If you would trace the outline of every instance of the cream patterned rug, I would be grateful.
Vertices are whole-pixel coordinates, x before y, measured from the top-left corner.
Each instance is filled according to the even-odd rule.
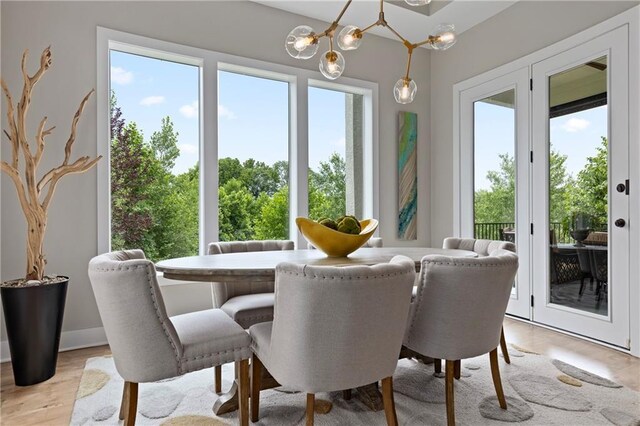
[[[513,346],[510,350],[512,364],[508,365],[500,358],[502,379],[509,410],[501,410],[498,406],[491,378],[488,355],[462,361],[462,379],[455,382],[455,404],[457,425],[504,425],[508,422],[517,422],[526,425],[599,425],[640,426],[640,394],[608,380],[557,360],[553,360]],[[137,421],[138,425],[217,425],[236,424],[236,412],[217,418],[210,409],[217,397],[213,390],[213,369],[207,369],[174,379],[140,385]],[[394,376],[395,400],[400,425],[446,425],[444,378],[434,375],[432,366],[409,360],[401,360]],[[117,425],[123,384],[110,356],[88,359],[79,388],[71,421],[71,425]],[[306,399],[304,394],[281,388],[261,392],[259,425],[303,425]],[[360,401],[355,390],[351,401],[344,401],[341,392],[318,394],[318,398],[332,401],[334,408],[327,414],[316,414],[316,425],[385,425],[384,412],[372,412]],[[233,374],[233,364],[226,364],[223,371],[223,391],[230,387]]]

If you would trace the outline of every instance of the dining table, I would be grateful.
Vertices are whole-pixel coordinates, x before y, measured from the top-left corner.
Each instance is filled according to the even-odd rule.
[[[320,250],[310,249],[232,253],[184,257],[164,260],[156,263],[156,269],[163,274],[164,278],[189,282],[224,282],[229,283],[247,281],[275,281],[275,267],[282,262],[313,265],[338,266],[371,265],[388,262],[395,256],[400,255],[405,256],[414,261],[417,273],[420,271],[422,257],[429,255],[439,255],[453,257],[479,257],[476,252],[464,250],[421,247],[385,247],[381,248],[361,248],[345,257],[329,257]],[[229,391],[219,396],[213,407],[213,412],[218,416],[238,409],[238,385],[236,379]],[[382,398],[376,383],[358,388],[358,395],[361,401],[371,409],[378,411],[383,409]],[[280,386],[263,368],[262,390]],[[329,401],[317,401],[317,408],[325,407],[326,413],[332,407]]]

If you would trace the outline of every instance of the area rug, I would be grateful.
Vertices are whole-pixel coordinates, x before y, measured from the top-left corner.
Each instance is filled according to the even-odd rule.
[[[506,364],[500,357],[500,368],[508,407],[507,411],[499,409],[492,382],[488,355],[462,361],[462,378],[455,382],[455,404],[457,425],[504,425],[509,422],[527,425],[597,425],[640,426],[640,394],[611,381],[557,360],[553,360],[520,348],[510,348],[511,364]],[[211,408],[218,397],[213,390],[214,369],[207,369],[177,378],[139,386],[137,425],[224,425],[237,423],[236,412],[218,417],[212,413]],[[400,425],[446,425],[444,377],[433,373],[433,366],[406,359],[400,361],[394,376],[395,401]],[[78,391],[71,420],[71,425],[117,425],[123,382],[116,370],[111,357],[96,357],[87,361]],[[284,387],[261,392],[259,425],[303,425],[306,399],[304,394]],[[342,392],[319,393],[316,397],[331,401],[334,408],[327,414],[316,414],[315,425],[386,425],[384,412],[372,412],[357,398],[356,391],[350,401],[342,399]],[[223,390],[230,388],[233,375],[233,364],[226,364],[223,370]]]

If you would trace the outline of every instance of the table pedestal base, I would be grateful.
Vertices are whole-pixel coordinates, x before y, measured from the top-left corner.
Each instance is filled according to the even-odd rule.
[[[214,403],[212,409],[213,413],[219,416],[225,414],[239,410],[239,379],[236,377],[229,391],[220,395],[218,399]],[[281,386],[268,372],[266,368],[262,368],[261,390],[270,389]],[[329,401],[320,399],[316,399],[314,406],[315,413],[320,414],[326,414],[330,412],[332,408],[332,403]]]

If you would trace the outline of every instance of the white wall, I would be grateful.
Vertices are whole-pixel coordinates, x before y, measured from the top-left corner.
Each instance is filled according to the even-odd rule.
[[[497,15],[462,34],[454,48],[433,55],[430,68],[431,88],[431,147],[431,203],[431,245],[440,246],[444,237],[453,235],[453,137],[452,133],[453,89],[454,84],[534,52],[590,27],[638,4],[638,1],[561,1],[521,1]]]
[[[21,89],[20,58],[24,48],[31,51],[30,70],[37,66],[40,52],[48,45],[52,45],[53,66],[34,92],[30,128],[32,133],[40,117],[47,115],[51,124],[57,125],[55,132],[48,140],[48,148],[41,166],[44,170],[61,162],[70,122],[78,103],[87,91],[96,86],[96,27],[100,26],[182,44],[273,62],[317,70],[317,58],[304,62],[289,58],[284,49],[284,38],[293,27],[304,23],[323,30],[325,23],[249,2],[1,2],[1,73],[16,97]],[[429,228],[430,171],[428,138],[429,134],[429,52],[421,49],[413,54],[412,75],[420,89],[416,101],[408,106],[400,106],[393,100],[392,87],[405,70],[406,50],[398,42],[374,36],[368,36],[359,50],[346,54],[346,76],[377,82],[379,86],[380,194],[380,235],[387,245],[427,245],[431,239]],[[71,276],[64,326],[65,331],[97,328],[101,324],[86,272],[89,259],[96,254],[97,239],[96,174],[94,169],[86,174],[67,177],[59,186],[51,207],[45,249],[48,259],[48,272]],[[396,136],[398,111],[418,112],[418,192],[418,241],[404,242],[396,240],[397,171]],[[25,224],[10,179],[1,176],[1,241],[0,280],[24,276]],[[96,106],[94,98],[83,114],[73,156],[96,155]],[[164,290],[167,303],[179,311],[202,306],[177,296],[191,294],[171,287]],[[208,289],[200,285],[192,300],[200,300]],[[2,158],[10,155],[9,144],[2,142]],[[2,128],[7,126],[3,115]]]

